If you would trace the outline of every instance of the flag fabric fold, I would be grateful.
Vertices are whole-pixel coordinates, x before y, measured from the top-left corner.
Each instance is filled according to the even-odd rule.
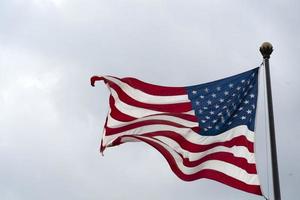
[[[101,153],[108,147],[116,146],[123,143],[141,141],[150,145],[156,149],[164,156],[173,172],[182,180],[191,181],[203,178],[211,179],[253,194],[262,195],[256,168],[254,149],[254,134],[255,118],[258,88],[258,73],[259,67],[246,72],[226,78],[208,83],[185,87],[169,87],[150,84],[134,78],[119,78],[111,76],[92,76],[91,81],[92,86],[98,81],[103,80],[110,91],[109,104],[109,112],[105,123],[101,145]]]

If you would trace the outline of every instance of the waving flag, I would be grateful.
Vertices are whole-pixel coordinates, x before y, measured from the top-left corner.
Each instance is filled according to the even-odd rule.
[[[258,67],[249,71],[227,78],[208,83],[185,87],[166,87],[146,83],[134,78],[118,78],[111,76],[93,76],[90,83],[94,86],[95,81],[103,80],[110,91],[109,103],[110,108],[105,125],[101,145],[101,153],[107,147],[119,145],[126,142],[141,141],[150,145],[159,151],[166,159],[174,173],[182,180],[191,181],[202,178],[212,179],[238,189],[258,195],[262,195],[256,168],[254,152],[254,129],[257,97]]]

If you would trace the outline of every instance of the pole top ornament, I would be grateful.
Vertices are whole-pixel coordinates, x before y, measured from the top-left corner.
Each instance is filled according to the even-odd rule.
[[[272,54],[273,50],[273,48],[272,44],[268,42],[264,42],[261,46],[260,49],[259,49],[264,59],[269,59],[271,54]]]

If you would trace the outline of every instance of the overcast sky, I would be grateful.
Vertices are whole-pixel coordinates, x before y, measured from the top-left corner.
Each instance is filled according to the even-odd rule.
[[[214,181],[204,179],[192,182],[183,182],[173,174],[163,156],[145,143],[128,143],[115,148],[108,149],[103,158],[98,151],[104,122],[108,109],[108,92],[104,84],[98,83],[96,88],[92,88],[89,83],[90,76],[107,74],[121,77],[132,76],[152,83],[173,86],[182,86],[202,83],[239,73],[258,66],[263,61],[258,49],[262,42],[269,41],[274,45],[274,51],[270,60],[271,66],[272,82],[282,199],[289,200],[297,199],[296,193],[300,186],[300,155],[298,138],[300,133],[299,119],[300,95],[299,89],[300,57],[300,2],[296,0],[269,1],[223,0],[196,1],[131,0],[0,0],[0,200],[94,200],[105,199],[112,200],[195,199],[216,200],[249,199],[258,200],[264,198],[234,189]],[[271,177],[270,164],[267,160],[267,146],[264,93],[261,89],[259,101],[256,135],[257,164],[264,193],[269,197],[272,189],[268,182]],[[260,90],[263,85],[261,76]]]

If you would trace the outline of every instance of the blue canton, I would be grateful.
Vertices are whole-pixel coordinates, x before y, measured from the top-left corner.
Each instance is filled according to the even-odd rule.
[[[188,96],[192,103],[192,106],[198,119],[200,130],[199,135],[217,135],[234,127],[240,125],[247,125],[250,130],[254,131],[256,107],[257,103],[258,85],[258,73],[259,67],[246,72],[233,76],[212,82],[193,86],[187,87]]]

